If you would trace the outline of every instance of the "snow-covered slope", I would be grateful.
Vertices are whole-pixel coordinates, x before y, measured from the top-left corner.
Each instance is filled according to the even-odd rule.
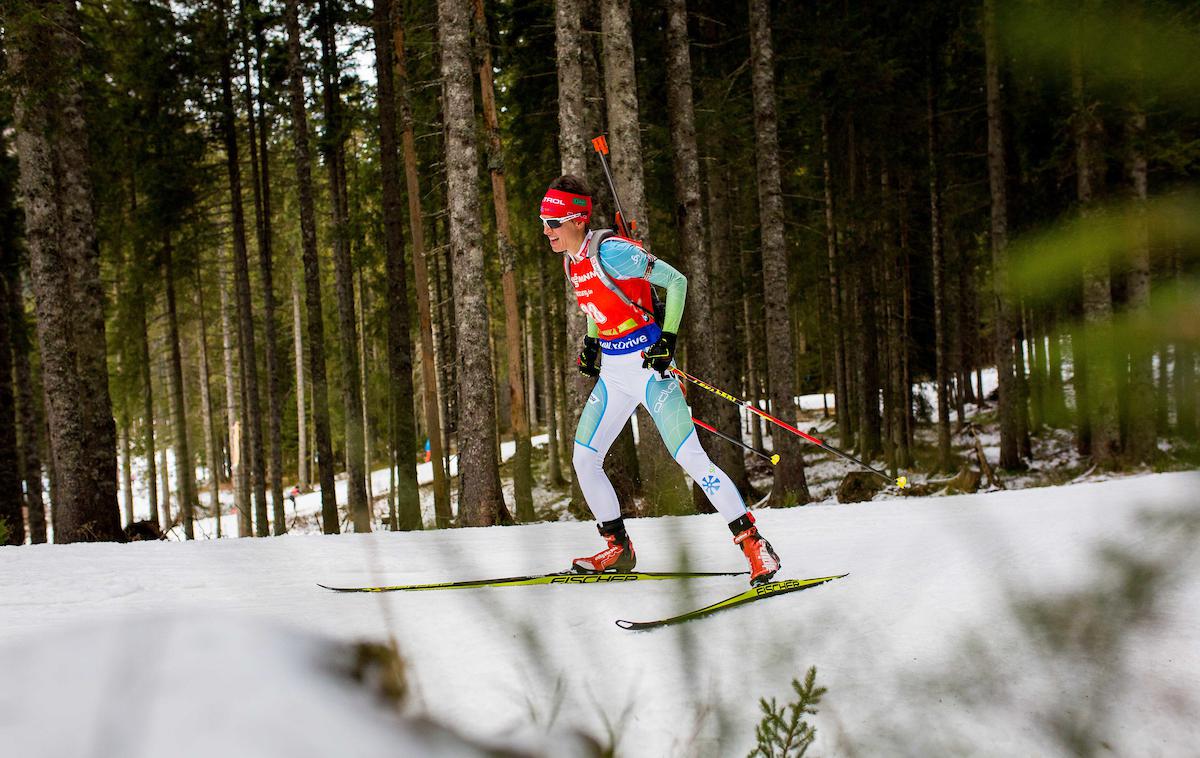
[[[5,673],[0,723],[5,755],[146,758],[158,757],[287,758],[434,756],[486,758],[494,753],[424,718],[401,718],[380,694],[355,682],[381,674],[355,646],[286,625],[234,615],[187,612],[116,618],[49,633],[34,644],[0,649],[0,667]],[[593,754],[577,736],[557,735],[528,746],[542,755],[584,756]]]
[[[618,629],[614,619],[650,619],[722,598],[744,587],[741,577],[619,586],[560,586],[377,595],[328,593],[314,585],[415,582],[535,573],[556,569],[599,546],[593,524],[545,523],[517,527],[339,536],[293,535],[273,539],[0,548],[0,745],[4,745],[13,703],[44,678],[75,674],[90,691],[129,695],[118,647],[88,641],[95,624],[108,623],[97,635],[128,634],[160,659],[187,661],[154,680],[181,710],[200,668],[244,667],[243,647],[270,647],[263,637],[208,646],[203,629],[226,618],[254,617],[342,640],[395,638],[408,664],[414,708],[477,737],[495,739],[577,727],[616,747],[619,755],[743,755],[751,750],[760,697],[790,698],[790,681],[815,664],[818,683],[830,689],[814,721],[819,755],[1056,754],[1059,734],[1092,728],[1120,755],[1187,755],[1200,743],[1200,583],[1194,539],[1200,475],[1176,472],[1046,489],[758,512],[759,524],[784,559],[783,579],[850,572],[846,579],[669,629],[638,633]],[[630,526],[642,569],[740,569],[743,561],[717,516],[637,520]],[[290,687],[284,669],[267,667],[254,688],[231,678],[226,695],[256,718],[271,712],[298,733],[325,727],[313,716],[289,717],[265,695],[275,677]],[[220,724],[197,708],[172,715],[190,730],[214,730]],[[1105,546],[1116,546],[1147,565],[1098,558]],[[138,707],[129,702],[99,718],[125,718]],[[167,615],[169,626],[143,626],[143,614]],[[268,639],[291,639],[287,634],[253,629]],[[295,738],[264,728],[265,740]],[[359,732],[347,727],[341,737],[352,745]],[[1134,590],[1157,587],[1149,601]],[[1032,596],[1054,601],[1031,607]]]

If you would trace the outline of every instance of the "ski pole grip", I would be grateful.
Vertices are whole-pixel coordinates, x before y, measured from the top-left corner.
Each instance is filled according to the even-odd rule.
[[[609,155],[609,150],[605,135],[601,135],[592,139],[592,146],[597,152],[603,155]]]

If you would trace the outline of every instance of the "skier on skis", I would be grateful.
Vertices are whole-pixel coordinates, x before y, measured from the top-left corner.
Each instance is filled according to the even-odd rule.
[[[573,286],[578,304],[587,316],[588,329],[577,363],[581,373],[598,379],[576,428],[573,461],[579,484],[608,547],[595,555],[574,560],[572,570],[583,573],[632,571],[636,563],[634,548],[624,526],[616,494],[602,467],[606,453],[640,402],[647,408],[669,452],[706,494],[726,522],[750,564],[752,586],[770,581],[781,565],[769,542],[760,535],[732,479],[712,462],[700,444],[682,388],[670,374],[687,288],[686,277],[667,263],[648,254],[636,241],[588,228],[592,209],[591,193],[583,179],[566,174],[552,181],[541,203],[540,215],[551,249],[563,255],[565,273]],[[667,289],[665,314],[655,315],[651,284]]]

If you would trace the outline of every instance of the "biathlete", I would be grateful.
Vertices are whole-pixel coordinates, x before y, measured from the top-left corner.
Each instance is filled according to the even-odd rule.
[[[770,581],[780,567],[780,560],[770,544],[759,533],[740,493],[728,475],[713,463],[700,444],[682,388],[670,374],[687,288],[687,278],[672,266],[646,252],[638,242],[588,227],[592,209],[591,192],[581,178],[566,174],[552,181],[541,203],[540,217],[551,249],[563,255],[565,273],[572,283],[578,304],[587,316],[588,330],[577,362],[580,372],[597,380],[582,413],[574,439],[573,464],[582,492],[608,546],[596,555],[573,560],[573,570],[584,573],[632,571],[636,564],[636,555],[621,516],[617,496],[602,467],[607,451],[639,404],[646,406],[669,452],[706,494],[729,528],[749,562],[752,586]],[[666,302],[661,321],[655,316],[652,284],[666,289]]]

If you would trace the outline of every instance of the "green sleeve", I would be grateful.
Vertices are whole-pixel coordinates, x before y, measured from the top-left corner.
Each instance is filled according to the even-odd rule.
[[[687,288],[687,279],[682,273],[661,259],[656,259],[648,276],[649,281],[656,286],[664,287],[667,293],[664,322],[662,326],[663,330],[668,332],[677,333],[679,328],[685,304]]]
[[[598,338],[599,334],[598,326],[592,318],[591,316],[586,316],[587,322],[587,336],[595,338]]]

